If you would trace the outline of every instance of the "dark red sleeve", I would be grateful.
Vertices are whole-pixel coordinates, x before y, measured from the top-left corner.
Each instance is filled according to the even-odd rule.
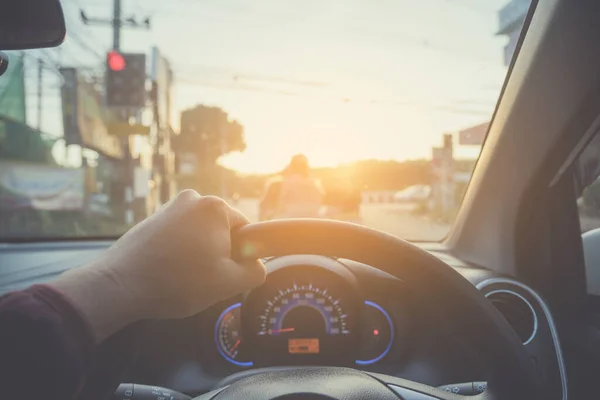
[[[11,292],[0,297],[0,391],[2,398],[27,399],[74,399],[81,389],[87,375],[91,369],[95,346],[91,330],[86,321],[79,312],[58,290],[46,285],[35,285],[26,290]]]

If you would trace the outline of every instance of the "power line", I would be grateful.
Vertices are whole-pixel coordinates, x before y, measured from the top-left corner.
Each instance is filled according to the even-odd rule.
[[[447,2],[458,5],[459,7],[472,11],[488,13],[496,13],[500,10],[498,9],[489,7],[481,7],[481,4],[478,3],[476,6],[475,4],[461,0],[444,0]]]
[[[404,100],[379,100],[375,99],[367,100],[358,100],[347,97],[336,98],[330,100],[337,103],[362,103],[366,105],[386,105],[399,106],[405,108],[412,108],[426,110],[432,110],[455,114],[464,114],[476,116],[485,116],[489,117],[492,111],[478,110],[471,108],[465,108],[442,105],[420,105],[410,101]],[[176,77],[176,83],[183,83],[187,85],[192,85],[213,88],[219,90],[223,90],[249,92],[268,94],[272,95],[290,97],[307,97],[298,93],[275,90],[272,90],[264,87],[247,85],[224,84],[220,84]]]
[[[259,86],[250,85],[242,84],[223,84],[211,82],[201,81],[196,80],[192,79],[180,78],[175,78],[176,82],[189,84],[198,86],[209,87],[226,90],[240,91],[251,92],[257,92],[270,93],[283,96],[296,96],[299,94],[294,92],[281,90],[275,90],[266,88]]]
[[[453,48],[444,44],[440,44],[429,38],[416,35],[411,32],[385,31],[379,31],[387,36],[416,47],[430,51],[438,51],[450,56],[463,59],[467,58],[482,63],[491,64],[499,66],[501,63],[490,57],[482,57],[478,54],[461,48]],[[171,19],[193,18],[197,20],[199,16],[195,13],[188,13],[176,11],[170,9],[166,12],[157,13],[157,17]],[[363,38],[368,37],[368,32],[362,28],[358,27],[349,31],[346,26],[344,33],[354,33]],[[234,19],[229,18],[213,18],[202,15],[207,21],[228,22],[238,22]],[[255,23],[262,28],[263,24],[260,18],[243,18],[241,21]],[[474,37],[470,33],[469,38]]]
[[[233,81],[253,81],[269,83],[284,84],[301,86],[319,88],[323,88],[329,85],[328,83],[320,81],[295,79],[286,77],[265,75],[237,71],[228,67],[220,66],[198,65],[194,65],[172,64],[173,69],[177,72],[177,70],[187,70],[196,74],[198,70],[203,70],[226,74]]]
[[[73,34],[72,34],[67,37],[71,39],[83,49],[87,51],[91,54],[100,59],[104,58],[103,57],[98,51],[85,42],[82,38],[77,35]]]
[[[71,17],[67,15],[67,20],[71,28],[67,36],[67,39],[72,39],[74,43],[78,45],[81,48],[85,50],[89,53],[94,55],[97,59],[102,59],[103,57],[93,46],[89,44],[85,38],[90,37],[87,35],[81,35],[80,31],[75,28],[76,24],[72,21]]]
[[[61,74],[59,69],[59,65],[54,63],[50,63],[46,60],[42,58],[38,57],[35,56],[30,53],[24,53],[25,57],[37,63],[41,63],[45,70],[50,71],[54,74],[60,79],[62,80],[62,74]]]

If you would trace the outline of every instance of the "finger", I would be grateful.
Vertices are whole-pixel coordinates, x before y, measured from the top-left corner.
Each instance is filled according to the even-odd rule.
[[[173,197],[167,202],[161,206],[160,210],[162,210],[170,207],[171,205],[176,204],[180,207],[183,207],[197,202],[203,197],[199,193],[192,189],[187,189],[180,191],[177,195]]]
[[[245,291],[260,285],[265,281],[267,273],[265,265],[259,260],[246,260],[241,262],[237,262],[232,260],[227,260],[228,265],[227,268],[232,274],[232,275],[229,281],[234,284],[236,290]]]
[[[263,283],[266,277],[266,268],[262,262],[262,261],[254,259],[249,259],[248,256],[247,251],[242,250],[240,254],[242,255],[242,260],[238,262],[234,261],[235,263],[246,271],[250,280],[249,284],[253,287],[257,286]],[[228,205],[228,216],[230,223],[230,230],[235,230],[252,222],[242,213],[238,210]],[[247,247],[244,243],[238,244]]]
[[[251,222],[245,215],[238,210],[233,208],[227,204],[227,211],[229,222],[230,228],[231,230],[239,228],[248,224]]]

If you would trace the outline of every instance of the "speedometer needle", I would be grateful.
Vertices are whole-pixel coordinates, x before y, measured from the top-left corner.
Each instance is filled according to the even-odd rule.
[[[291,332],[295,331],[295,328],[291,327],[293,328],[284,328],[276,330],[270,330],[270,333],[278,333]]]
[[[242,341],[238,339],[235,343],[230,350],[231,353],[233,353],[237,347],[238,347],[241,342]]]

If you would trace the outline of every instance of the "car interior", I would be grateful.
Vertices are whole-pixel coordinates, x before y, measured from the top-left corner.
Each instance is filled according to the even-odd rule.
[[[600,292],[589,290],[600,283],[600,247],[594,231],[582,235],[577,202],[584,189],[596,179],[581,163],[598,161],[600,153],[582,157],[595,142],[600,126],[600,49],[598,45],[600,4],[593,0],[545,0],[532,3],[481,152],[455,222],[448,236],[439,242],[409,242],[363,226],[328,220],[274,220],[250,224],[234,233],[236,258],[262,258],[269,272],[264,285],[221,302],[195,316],[180,320],[145,321],[116,335],[100,347],[97,370],[83,391],[92,398],[185,398],[208,399],[234,398],[265,399],[301,398],[422,400],[429,399],[588,399],[597,397],[595,378],[600,367]],[[0,288],[3,293],[49,280],[64,271],[91,262],[113,243],[111,239],[0,243]],[[136,334],[136,349],[122,349],[123,337]],[[123,369],[121,381],[107,381],[107,369]]]

